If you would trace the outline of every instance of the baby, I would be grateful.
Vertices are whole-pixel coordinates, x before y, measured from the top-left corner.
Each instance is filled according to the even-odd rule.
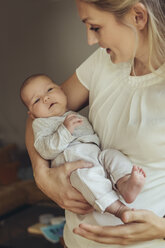
[[[24,81],[20,91],[21,99],[28,109],[28,113],[33,120],[33,128],[35,141],[34,144],[35,148],[44,159],[51,160],[51,166],[57,166],[66,162],[76,161],[81,159],[92,163],[94,167],[78,169],[72,172],[70,179],[72,186],[82,193],[86,200],[99,212],[107,212],[121,218],[123,212],[129,209],[126,205],[119,200],[119,194],[124,198],[125,202],[130,203],[134,201],[144,185],[146,175],[142,169],[132,165],[128,158],[118,151],[113,149],[109,149],[101,151],[99,147],[99,139],[88,120],[84,117],[67,109],[67,98],[60,86],[56,85],[47,75],[41,74],[33,75]]]

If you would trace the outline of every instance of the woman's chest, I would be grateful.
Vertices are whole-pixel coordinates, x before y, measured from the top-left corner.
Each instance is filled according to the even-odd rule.
[[[95,98],[91,101],[89,117],[95,130],[100,137],[102,149],[112,148],[120,150],[131,158],[137,159],[146,163],[163,159],[165,162],[165,97],[162,93],[162,84],[159,87],[139,89],[135,89],[123,87],[117,87],[114,91],[113,86],[108,89],[103,91],[97,95],[95,91]]]

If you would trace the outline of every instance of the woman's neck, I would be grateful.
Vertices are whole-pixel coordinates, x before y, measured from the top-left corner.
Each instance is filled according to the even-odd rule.
[[[149,65],[148,60],[146,63],[142,62],[139,60],[135,58],[134,62],[130,75],[133,76],[141,76],[151,73],[152,71],[149,67]],[[154,61],[152,64],[153,70],[157,70],[162,64],[163,66],[164,61],[162,60],[159,65],[154,63]]]
[[[143,46],[141,46],[141,49],[138,49],[136,56],[134,60],[133,67],[131,71],[131,75],[134,76],[140,76],[148,74],[152,72],[152,71],[149,65],[149,55],[148,48],[145,44],[145,41]],[[151,62],[152,67],[155,71],[156,70],[160,67],[160,64],[162,64],[165,62],[162,60],[159,65],[155,62],[155,59],[152,59]]]
[[[150,71],[149,67],[147,63],[146,64],[141,62],[136,59],[135,59],[133,67],[131,71],[131,76],[140,76],[145,75],[151,73],[151,69]]]

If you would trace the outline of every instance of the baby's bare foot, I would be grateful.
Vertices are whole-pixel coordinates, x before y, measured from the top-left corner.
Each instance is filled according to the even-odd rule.
[[[114,215],[122,220],[122,216],[125,211],[132,210],[126,206],[121,202],[118,200],[117,200],[108,207],[107,207],[105,211],[110,213]]]
[[[133,168],[131,174],[123,177],[118,180],[117,183],[117,187],[119,191],[119,192],[123,197],[126,202],[129,203],[133,202],[142,189],[144,185],[145,181],[146,174],[145,173],[142,169],[136,166],[133,166]]]

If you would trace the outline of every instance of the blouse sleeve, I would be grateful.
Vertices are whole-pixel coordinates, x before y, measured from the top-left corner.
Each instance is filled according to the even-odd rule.
[[[105,53],[104,49],[100,48],[99,48],[89,57],[76,69],[76,73],[79,80],[83,85],[84,86],[89,90],[91,89],[93,80],[96,76],[97,78],[97,74],[100,70],[100,66],[102,66],[102,63],[104,59]]]

